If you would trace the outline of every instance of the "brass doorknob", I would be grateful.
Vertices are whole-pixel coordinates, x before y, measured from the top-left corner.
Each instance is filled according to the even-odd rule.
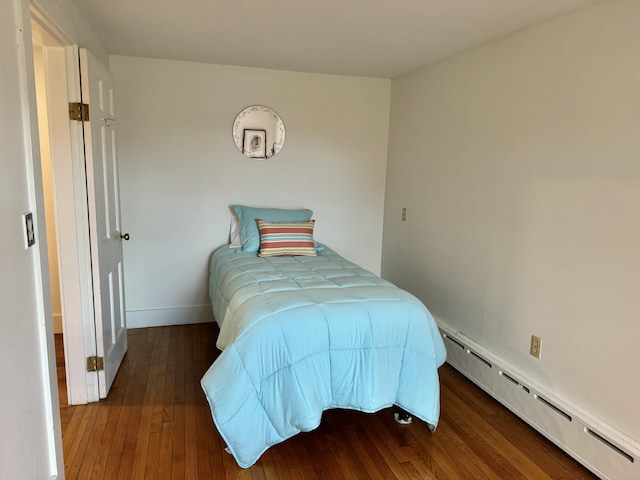
[[[124,241],[128,241],[130,238],[130,234],[128,233],[123,233],[125,234],[120,234],[120,238],[126,240]]]

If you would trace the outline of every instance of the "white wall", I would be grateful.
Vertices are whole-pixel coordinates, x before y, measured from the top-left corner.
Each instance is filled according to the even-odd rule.
[[[468,51],[413,74],[393,79],[382,269],[383,275],[418,295],[444,324],[463,333],[548,391],[596,416],[600,421],[636,440],[640,440],[640,385],[635,357],[640,330],[640,133],[640,2],[614,1],[560,18]],[[542,337],[542,357],[538,360],[528,354],[531,333]],[[400,221],[402,207],[407,207],[407,222]]]
[[[44,61],[42,44],[34,45],[33,51],[34,59],[34,69],[37,98],[38,125],[40,145],[41,166],[42,172],[47,245],[49,262],[49,276],[54,333],[62,333],[62,321],[58,263],[53,183],[47,113],[47,94],[45,84]]]
[[[3,227],[0,237],[0,332],[0,383],[3,392],[0,396],[0,478],[23,480],[49,479],[51,475],[59,474],[63,479],[63,468],[58,472],[56,465],[62,466],[62,458],[59,411],[52,406],[58,404],[55,373],[55,357],[43,347],[53,339],[44,226],[41,176],[37,146],[32,153],[30,147],[32,136],[37,130],[34,103],[27,105],[27,92],[34,98],[34,88],[29,19],[28,0],[14,2],[0,2],[0,140],[1,149],[0,202],[0,221]],[[24,246],[22,216],[27,211],[33,211],[37,227],[36,245],[28,249]]]
[[[43,12],[46,16],[48,21],[52,23],[58,31],[64,32],[67,36],[71,43],[75,44],[87,49],[105,65],[108,65],[108,53],[96,33],[71,0],[31,0],[31,6],[32,6],[36,17],[40,17]]]
[[[306,207],[315,210],[316,238],[362,266],[379,274],[380,268],[390,89],[390,80],[323,75],[116,56],[109,58],[115,78],[123,225],[132,238],[124,244],[128,322],[129,327],[211,320],[212,316],[207,291],[209,258],[214,249],[227,242],[230,216],[228,206],[234,204],[288,208]],[[266,105],[278,112],[286,126],[286,141],[280,154],[266,161],[247,159],[237,150],[231,134],[236,115],[251,104]]]

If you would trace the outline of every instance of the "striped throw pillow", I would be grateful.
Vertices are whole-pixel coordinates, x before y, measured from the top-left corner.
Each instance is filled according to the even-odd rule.
[[[281,222],[277,223],[269,222],[257,219],[260,238],[260,246],[258,256],[264,257],[277,256],[316,256],[317,254],[314,244],[313,235],[315,220],[300,222]]]

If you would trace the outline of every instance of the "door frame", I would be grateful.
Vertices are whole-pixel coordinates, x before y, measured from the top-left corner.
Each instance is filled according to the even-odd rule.
[[[58,238],[58,257],[63,333],[68,400],[70,404],[83,404],[99,400],[98,379],[97,372],[87,372],[86,358],[96,355],[95,321],[93,299],[92,267],[89,234],[90,229],[87,196],[87,183],[82,122],[70,121],[68,113],[68,102],[81,102],[78,46],[55,24],[41,8],[31,2],[30,8],[31,18],[63,47],[43,48],[46,75],[47,103],[55,204],[56,229]]]
[[[40,164],[40,154],[37,115],[37,107],[31,25],[31,12],[28,0],[12,0],[16,30],[16,46],[18,75],[21,83],[20,96],[22,107],[22,126],[24,141],[29,202],[34,210],[37,243],[33,252],[34,262],[34,284],[36,291],[36,314],[39,321],[39,340],[41,354],[42,388],[44,415],[47,427],[46,440],[48,446],[50,479],[64,478],[64,468],[55,349],[53,333],[53,321],[50,294],[48,259],[46,236],[38,234],[45,231],[44,210],[44,195],[42,187],[42,170]]]

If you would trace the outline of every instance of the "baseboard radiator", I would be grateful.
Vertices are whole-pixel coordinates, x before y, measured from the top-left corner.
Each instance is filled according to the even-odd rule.
[[[570,405],[529,381],[517,372],[503,364],[485,349],[460,333],[438,322],[447,350],[447,362],[515,414],[596,475],[604,480],[625,480],[640,479],[640,449],[636,442],[611,427],[604,425],[591,415],[574,406]]]

